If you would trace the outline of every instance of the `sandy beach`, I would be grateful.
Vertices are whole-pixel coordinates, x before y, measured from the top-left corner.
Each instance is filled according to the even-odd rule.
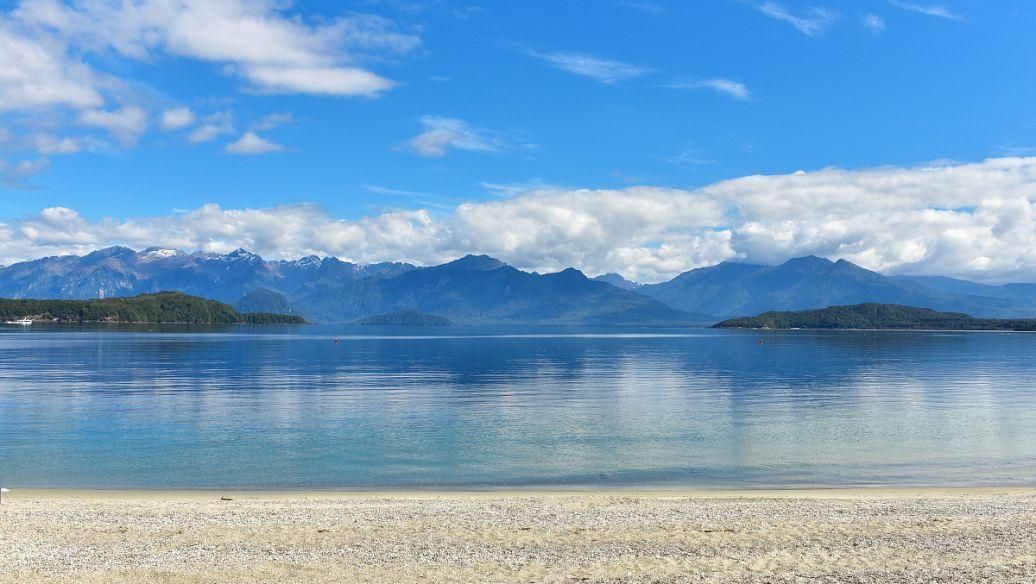
[[[0,511],[0,578],[3,582],[275,582],[687,582],[867,582],[960,581],[1033,582],[1036,571],[1036,489],[946,489],[924,488],[781,491],[428,492],[332,493],[18,490],[5,494]]]

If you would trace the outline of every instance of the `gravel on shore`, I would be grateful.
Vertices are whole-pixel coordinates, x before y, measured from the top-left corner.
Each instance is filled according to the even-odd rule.
[[[773,493],[680,493],[658,492],[423,494],[392,493],[370,494],[153,493],[15,492],[5,494],[0,510],[0,582],[617,582],[1036,582],[1036,490],[912,490],[892,492],[859,490]]]

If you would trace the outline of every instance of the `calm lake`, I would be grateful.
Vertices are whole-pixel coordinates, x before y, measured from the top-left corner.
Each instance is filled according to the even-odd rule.
[[[340,326],[193,328],[124,327],[106,328],[0,326],[0,484],[16,487],[293,488],[577,486],[772,486],[1036,483],[1036,333],[847,332],[763,332],[697,329],[386,329]]]

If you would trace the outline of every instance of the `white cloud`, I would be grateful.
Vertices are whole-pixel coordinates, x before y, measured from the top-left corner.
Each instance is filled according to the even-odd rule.
[[[921,14],[954,21],[962,22],[964,18],[941,5],[931,5],[921,4],[896,0],[889,0],[891,4],[899,8]]]
[[[131,58],[145,60],[159,53],[211,62],[227,66],[224,70],[245,77],[257,90],[330,95],[374,95],[392,86],[392,82],[354,64],[369,54],[401,54],[411,51],[421,43],[418,36],[400,32],[392,21],[377,16],[361,15],[307,22],[300,14],[287,12],[288,4],[271,0],[203,2],[195,0],[144,0],[137,2],[102,2],[83,0],[64,5],[52,0],[39,0],[35,2],[22,2],[14,14],[22,22],[95,52],[110,50]]]
[[[740,82],[722,78],[714,78],[700,81],[682,82],[670,84],[666,87],[677,89],[708,89],[738,100],[750,100],[750,93],[746,84]]]
[[[276,152],[283,151],[284,147],[260,136],[253,131],[246,131],[238,140],[226,146],[225,151],[232,154],[250,155]]]
[[[187,139],[204,143],[235,131],[229,115],[210,116],[198,122],[196,114],[186,107],[173,107],[157,113],[150,110],[154,92],[141,84],[104,72],[138,69],[137,63],[157,66],[173,57],[210,63],[219,72],[242,79],[245,90],[257,93],[300,93],[327,96],[376,96],[396,83],[370,70],[370,64],[410,53],[422,44],[419,35],[401,30],[393,21],[377,16],[352,13],[342,17],[308,16],[303,8],[281,0],[67,0],[17,0],[0,10],[0,119],[6,134],[19,134],[18,140],[8,141],[8,151],[26,155],[65,154],[104,144],[99,132],[108,132],[122,147],[133,147],[147,130],[150,114],[164,130],[193,129]],[[86,134],[75,137],[34,137],[41,132],[61,134],[70,124]],[[262,131],[283,122],[273,118],[258,122],[252,131]],[[253,139],[240,146],[259,148]],[[9,176],[17,165],[7,164]]]
[[[996,152],[1001,155],[1013,157],[1021,157],[1036,156],[1036,146],[1001,145],[995,148]]]
[[[771,18],[788,23],[807,36],[814,36],[824,31],[839,18],[839,14],[832,10],[824,8],[812,8],[802,14],[795,14],[778,2],[769,1],[758,5],[758,10]]]
[[[865,29],[875,34],[882,32],[886,27],[885,21],[880,16],[873,14],[867,14],[863,17],[862,24]]]
[[[70,57],[62,43],[48,37],[28,34],[19,31],[0,15],[0,85],[0,113],[21,110],[35,110],[48,107],[92,108],[101,106],[104,102],[100,87],[102,83],[94,71],[80,60]]]
[[[81,113],[77,121],[82,125],[102,128],[108,131],[120,141],[125,147],[135,145],[140,135],[147,129],[147,114],[142,108],[135,106],[127,106],[116,110],[88,110]]]
[[[673,156],[666,157],[665,160],[671,163],[683,166],[695,166],[716,164],[716,161],[706,156],[696,147],[691,143],[677,154]]]
[[[615,0],[613,3],[614,5],[633,9],[660,16],[666,14],[666,10],[661,6],[652,2],[628,0]]]
[[[606,84],[613,84],[629,80],[643,75],[649,71],[644,68],[624,62],[606,59],[583,54],[564,52],[554,52],[548,53],[528,52],[530,56],[540,59],[558,69],[593,79]]]
[[[946,163],[905,168],[836,169],[768,176],[749,176],[690,190],[653,187],[601,190],[542,187],[503,199],[457,205],[449,212],[435,214],[423,209],[386,213],[354,220],[338,219],[319,206],[301,205],[256,209],[224,209],[214,205],[168,216],[90,221],[67,209],[50,209],[33,218],[7,221],[0,231],[0,263],[71,252],[81,253],[116,243],[138,248],[156,245],[192,250],[225,251],[242,246],[274,259],[312,254],[333,255],[355,261],[405,260],[431,265],[472,252],[488,253],[519,267],[547,272],[572,265],[590,273],[618,272],[638,281],[660,281],[683,271],[729,259],[770,264],[806,254],[848,259],[865,267],[891,273],[939,274],[993,281],[1036,281],[1036,157],[992,159],[976,163]]]
[[[509,198],[519,196],[529,192],[538,191],[560,191],[569,190],[568,188],[560,185],[548,183],[538,178],[527,181],[512,183],[501,183],[483,182],[479,185],[493,196],[499,198]]]
[[[22,160],[11,165],[0,159],[0,181],[6,186],[12,188],[21,189],[30,188],[27,179],[44,170],[49,166],[49,160],[44,158]]]
[[[222,111],[206,116],[201,124],[193,131],[188,135],[188,140],[195,143],[200,143],[212,141],[222,135],[229,134],[234,132],[233,115],[230,111]]]
[[[353,67],[254,65],[244,69],[246,75],[259,90],[272,93],[305,93],[344,96],[373,95],[393,87],[394,83],[366,70]]]
[[[483,131],[473,128],[462,120],[437,116],[423,116],[420,121],[425,131],[408,141],[408,146],[421,156],[432,157],[440,157],[445,156],[450,148],[454,148],[468,151],[483,152],[499,150],[493,139],[485,136]]]
[[[182,129],[191,125],[196,121],[196,115],[188,107],[177,107],[164,110],[161,117],[162,127],[168,130],[177,130]]]
[[[42,154],[48,155],[57,154],[71,154],[79,152],[85,149],[89,149],[97,146],[96,142],[93,138],[86,136],[73,136],[59,137],[48,134],[37,134],[31,137],[29,144],[30,148]]]
[[[295,121],[294,117],[289,113],[273,113],[265,116],[258,121],[252,124],[251,128],[256,131],[266,131],[278,127],[282,125],[289,124]]]

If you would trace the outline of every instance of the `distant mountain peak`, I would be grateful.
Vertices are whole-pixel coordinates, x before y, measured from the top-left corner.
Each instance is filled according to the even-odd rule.
[[[106,248],[100,249],[92,252],[82,257],[89,258],[97,258],[110,257],[118,255],[126,255],[131,254],[135,255],[137,252],[125,246],[112,246]]]
[[[835,264],[829,259],[820,257],[813,255],[807,255],[790,259],[780,265],[783,266],[830,266]]]
[[[263,259],[259,256],[242,248],[239,248],[223,256],[226,259],[232,261],[249,261],[259,260]]]
[[[629,280],[617,273],[612,272],[596,276],[593,280],[607,283],[624,290],[632,290],[638,288],[641,284]]]
[[[302,268],[309,268],[318,267],[323,264],[323,260],[319,257],[315,255],[311,255],[300,258],[294,262],[295,265]]]
[[[545,276],[554,276],[563,278],[568,279],[587,280],[587,278],[583,272],[573,267],[569,267],[561,271],[553,274],[548,274]]]
[[[138,252],[137,256],[147,259],[162,259],[166,258],[183,256],[187,254],[180,250],[167,248],[155,247],[150,247]]]
[[[507,265],[503,262],[487,255],[474,255],[470,254],[442,265],[441,267],[448,269],[470,271],[488,271],[498,269]]]

